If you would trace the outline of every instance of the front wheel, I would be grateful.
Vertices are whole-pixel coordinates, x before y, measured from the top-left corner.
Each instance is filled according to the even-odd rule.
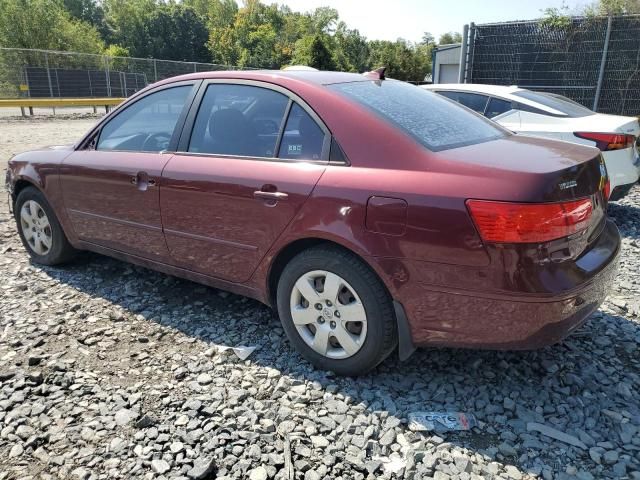
[[[74,256],[76,251],[69,243],[53,210],[42,193],[34,187],[27,187],[19,193],[14,206],[16,223],[21,240],[33,260],[37,263],[45,265],[54,265],[66,262]]]
[[[316,367],[343,375],[357,375],[365,373],[378,365],[392,352],[397,343],[396,325],[392,302],[383,284],[374,272],[354,254],[336,247],[320,246],[303,252],[293,258],[285,268],[278,283],[277,298],[278,312],[289,340],[300,353]]]

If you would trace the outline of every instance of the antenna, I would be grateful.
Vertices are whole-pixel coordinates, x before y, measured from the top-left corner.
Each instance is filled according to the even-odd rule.
[[[370,78],[374,80],[385,80],[385,73],[387,68],[388,67],[384,66],[379,68],[372,71],[366,72],[363,75],[368,78]]]

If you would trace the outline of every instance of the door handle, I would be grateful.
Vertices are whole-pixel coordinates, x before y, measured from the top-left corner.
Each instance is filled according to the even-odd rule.
[[[149,179],[147,172],[138,172],[137,175],[130,177],[130,183],[137,186],[138,190],[146,191],[148,187],[156,186],[156,179]]]
[[[288,194],[283,192],[270,192],[259,190],[253,193],[254,197],[267,200],[276,200],[274,201],[283,200],[288,198]]]

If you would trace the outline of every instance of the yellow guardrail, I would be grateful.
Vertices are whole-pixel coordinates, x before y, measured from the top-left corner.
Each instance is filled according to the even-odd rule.
[[[54,108],[54,114],[56,107],[85,106],[94,107],[94,111],[97,106],[104,106],[106,111],[111,107],[119,104],[126,99],[118,98],[105,97],[103,98],[22,98],[0,99],[0,108],[5,107],[21,107],[22,115],[26,115],[24,109],[29,108],[30,115],[33,115],[33,107],[50,107]]]

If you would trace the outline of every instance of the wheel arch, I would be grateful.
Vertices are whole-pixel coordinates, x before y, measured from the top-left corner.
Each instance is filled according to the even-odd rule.
[[[271,306],[277,305],[277,287],[279,279],[284,269],[290,260],[303,251],[321,245],[334,246],[355,255],[361,261],[378,277],[392,302],[396,321],[398,338],[398,352],[400,360],[404,361],[416,350],[412,340],[408,321],[402,304],[395,300],[393,295],[379,270],[373,265],[361,254],[345,245],[330,239],[319,237],[308,237],[291,241],[283,246],[274,256],[267,274],[267,298]]]
[[[35,181],[27,177],[20,177],[14,182],[11,194],[12,198],[12,208],[14,207],[18,196],[21,192],[27,188],[32,187],[39,191],[44,195],[45,194],[41,186]]]

